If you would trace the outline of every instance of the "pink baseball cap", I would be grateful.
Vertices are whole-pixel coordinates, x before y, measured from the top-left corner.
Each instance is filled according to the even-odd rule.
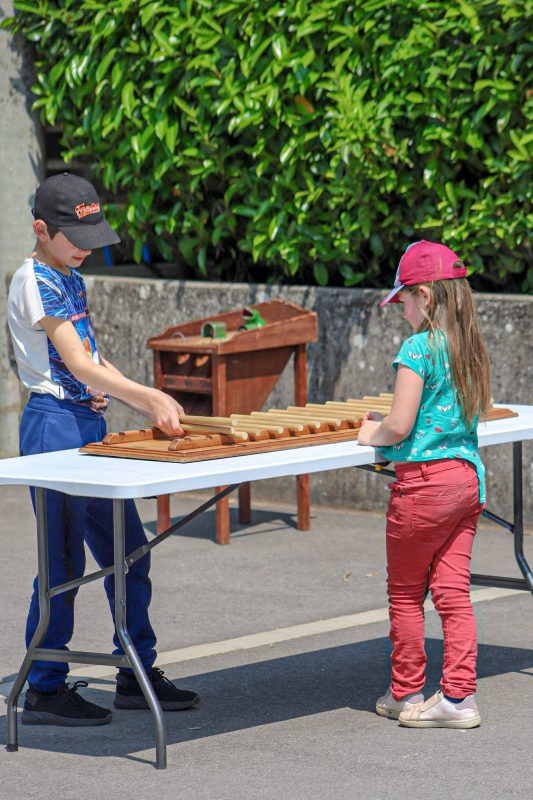
[[[456,253],[443,244],[421,240],[410,245],[406,250],[400,260],[393,288],[389,293],[380,303],[380,308],[391,302],[396,303],[400,302],[397,296],[401,289],[408,286],[439,280],[444,280],[467,277],[467,270],[463,262]]]

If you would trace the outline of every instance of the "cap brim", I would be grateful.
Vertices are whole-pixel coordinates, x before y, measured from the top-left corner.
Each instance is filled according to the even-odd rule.
[[[391,302],[394,303],[399,303],[400,301],[397,295],[405,286],[401,285],[400,286],[394,287],[384,299],[380,303],[380,308]]]
[[[92,250],[111,245],[118,244],[121,240],[117,233],[110,226],[105,219],[96,224],[87,224],[76,226],[63,227],[59,228],[60,232],[73,244],[80,249],[88,250]]]

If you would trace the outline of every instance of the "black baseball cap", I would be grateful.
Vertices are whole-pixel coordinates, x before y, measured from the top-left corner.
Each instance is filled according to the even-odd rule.
[[[35,219],[39,219],[59,229],[72,244],[81,249],[91,250],[120,242],[120,238],[105,220],[98,195],[93,185],[88,181],[74,174],[66,172],[46,179],[37,189],[32,212]]]

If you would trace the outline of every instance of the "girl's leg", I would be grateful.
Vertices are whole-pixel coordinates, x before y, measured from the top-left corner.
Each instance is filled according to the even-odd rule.
[[[429,566],[434,552],[426,547],[420,548],[411,540],[412,514],[412,498],[402,494],[398,491],[392,491],[387,514],[387,533],[386,537],[390,631],[390,637],[392,644],[391,662],[392,672],[391,691],[395,700],[399,700],[405,696],[420,692],[425,682],[426,654],[424,644],[424,618],[423,605],[427,586]]]
[[[435,556],[430,576],[430,586],[434,603],[442,622],[444,642],[444,658],[441,685],[442,692],[449,697],[459,699],[475,693],[476,685],[477,640],[475,616],[470,598],[470,562],[473,542],[481,509],[474,496],[473,503],[478,505],[476,511],[463,518]],[[477,496],[477,485],[474,490]]]
[[[430,577],[430,569],[436,555],[455,529],[464,512],[462,502],[465,474],[460,462],[442,472],[434,473],[421,464],[419,476],[393,484],[387,517],[387,555],[391,629],[390,636],[393,646],[391,658],[392,668],[391,692],[396,699],[420,691],[424,685],[426,660],[424,644],[424,619],[423,604]]]

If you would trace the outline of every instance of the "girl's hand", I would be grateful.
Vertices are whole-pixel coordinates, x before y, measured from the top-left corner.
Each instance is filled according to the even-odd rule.
[[[380,412],[370,411],[368,411],[362,416],[362,420],[365,421],[369,420],[374,421],[383,421],[384,417]]]
[[[369,419],[367,414],[365,414],[359,432],[358,439],[358,443],[362,445],[373,445],[372,438],[374,434],[380,427],[382,423],[381,421],[374,421]],[[375,412],[367,412],[371,414]]]

